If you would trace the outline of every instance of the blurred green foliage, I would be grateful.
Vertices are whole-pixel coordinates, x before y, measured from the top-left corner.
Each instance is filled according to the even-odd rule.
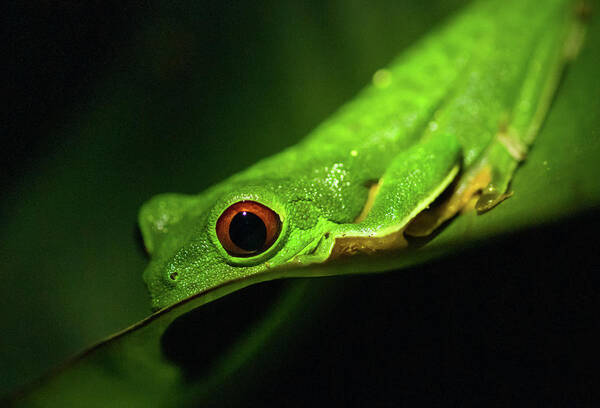
[[[89,98],[78,103],[64,119],[55,124],[42,157],[31,166],[15,188],[3,195],[0,241],[3,276],[3,332],[0,345],[0,394],[36,377],[75,352],[148,315],[148,299],[140,276],[146,261],[134,238],[135,220],[140,203],[157,193],[171,191],[194,193],[297,141],[369,81],[372,73],[465,2],[461,1],[400,2],[382,1],[372,2],[312,2],[300,4],[268,2],[203,5],[199,2],[153,2],[139,8],[138,26],[116,57],[92,86]],[[578,212],[597,209],[600,202],[600,184],[597,180],[600,146],[600,84],[596,69],[600,64],[600,26],[594,18],[580,59],[569,69],[539,140],[512,185],[516,195],[486,215],[484,223],[474,216],[460,217],[430,244],[431,254],[451,252],[474,237],[478,239],[548,222]],[[311,286],[302,301],[310,301],[313,308],[331,308],[336,289],[349,281],[325,279]],[[310,309],[300,313],[281,318],[279,334],[298,335],[301,327],[310,327]],[[213,403],[238,385],[240,397],[259,380],[254,376],[240,374],[212,395]],[[152,387],[157,396],[175,374],[157,369]],[[258,330],[239,350],[270,349]],[[279,349],[273,349],[274,356],[259,355],[246,372],[260,372],[262,361],[287,355]],[[234,352],[222,366],[237,367],[244,358]],[[153,401],[154,393],[140,387],[141,405]],[[206,381],[202,388],[208,396],[214,383]],[[370,269],[368,259],[354,267]],[[287,298],[290,309],[298,299],[293,296]],[[433,283],[411,283],[428,289]],[[309,283],[298,282],[296,293]],[[388,267],[401,264],[392,258]]]

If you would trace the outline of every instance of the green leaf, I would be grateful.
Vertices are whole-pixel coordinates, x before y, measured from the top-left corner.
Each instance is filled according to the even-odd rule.
[[[286,372],[285,364],[297,336],[315,330],[310,319],[322,315],[344,294],[341,287],[352,284],[351,278],[292,279],[277,288],[275,301],[257,312],[257,317],[215,357],[210,348],[203,349],[204,333],[215,329],[210,325],[200,326],[195,337],[185,336],[185,320],[195,313],[208,313],[224,301],[243,309],[245,304],[240,297],[254,291],[254,297],[262,298],[270,284],[260,284],[214,301],[253,282],[241,282],[196,296],[148,318],[94,346],[15,396],[15,406],[106,406],[115,401],[124,406],[180,406],[184,404],[217,404],[242,403],[265,387],[261,378],[283,378]],[[432,259],[450,255],[504,234],[533,228],[597,209],[600,204],[600,114],[600,82],[597,74],[600,63],[600,21],[595,14],[590,22],[586,41],[579,57],[569,68],[547,119],[528,158],[518,171],[511,187],[515,194],[493,210],[480,216],[470,212],[455,218],[437,235],[414,253],[392,255],[375,264],[366,257],[354,258],[345,265],[349,273],[359,273],[392,270],[394,275],[417,273],[398,271]],[[93,102],[89,112],[67,132],[84,139],[75,153],[59,154],[36,181],[25,188],[21,210],[27,214],[35,209],[35,198],[52,194],[52,178],[69,181],[65,191],[83,181],[70,172],[61,173],[62,158],[77,157],[74,167],[85,165],[89,157],[106,154],[104,145],[94,145],[96,136],[115,132],[122,135],[142,134],[153,125],[138,125],[130,116],[140,114],[134,90],[125,85],[131,77],[117,77],[117,84]],[[88,174],[111,172],[110,185],[92,181],[84,195],[59,195],[44,204],[58,215],[69,199],[84,207],[114,206],[114,210],[99,209],[101,215],[113,211],[119,216],[109,220],[119,231],[122,214],[134,220],[135,206],[125,208],[112,201],[115,182],[131,164],[119,163],[119,158],[111,154],[115,167],[94,161]],[[124,255],[120,252],[101,251],[110,239],[109,233],[93,246],[99,250],[84,254],[92,263],[105,254],[101,267],[109,272],[111,262]],[[177,346],[191,351],[189,343],[199,342],[196,358],[208,355],[208,362],[200,368],[177,362]],[[101,319],[103,314],[120,314],[119,296],[97,293],[118,305],[107,308],[101,300],[95,312],[83,314],[83,320]],[[208,163],[215,168],[214,180],[249,163],[244,150],[234,146],[234,154],[240,157],[240,162],[227,169],[218,168],[217,162]],[[124,202],[140,201],[152,192],[141,188],[134,192],[123,191]],[[170,122],[158,131],[177,132],[169,128],[178,115],[143,111],[140,121],[156,113]],[[16,224],[7,231],[21,227],[23,240],[35,235],[36,225]],[[196,189],[189,183],[191,176],[176,180],[171,189]],[[114,137],[114,153],[128,149],[126,138]],[[150,149],[139,159],[143,168],[153,165]],[[60,264],[68,264],[70,257],[60,258],[60,245],[50,249]],[[104,221],[86,224],[92,237],[104,225]],[[173,166],[182,172],[196,158],[188,157]],[[152,186],[168,185],[173,179],[168,172]],[[259,154],[281,147],[271,145],[267,139],[259,144],[263,149]],[[142,260],[125,263],[132,271],[141,270]],[[193,125],[180,124],[184,134],[194,134]],[[472,252],[467,252],[460,260],[467,269]],[[183,334],[172,334],[173,327],[183,327]],[[168,151],[158,158],[171,163]],[[367,386],[373,381],[365,372],[364,382]],[[79,279],[72,284],[76,289],[84,283]],[[443,260],[436,264],[438,269],[445,269]],[[214,100],[213,105],[223,106],[223,100]],[[270,135],[280,130],[275,128],[265,131]],[[126,312],[130,318],[141,312]],[[378,278],[391,280],[389,273]],[[65,307],[65,314],[73,313],[72,309]],[[203,321],[215,323],[214,316]],[[65,296],[78,292],[72,288]],[[72,239],[72,234],[65,234],[65,239]],[[353,294],[356,304],[362,301]],[[163,146],[153,146],[157,152]],[[192,112],[181,116],[194,116]]]

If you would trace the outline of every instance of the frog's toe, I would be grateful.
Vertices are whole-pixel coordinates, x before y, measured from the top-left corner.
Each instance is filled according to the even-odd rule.
[[[506,192],[506,189],[500,189],[496,186],[494,184],[490,183],[482,192],[480,196],[475,205],[475,209],[476,209],[478,213],[483,213],[490,210],[503,201],[513,195],[513,192]]]

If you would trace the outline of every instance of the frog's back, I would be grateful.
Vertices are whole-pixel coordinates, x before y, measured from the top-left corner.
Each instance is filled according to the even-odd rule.
[[[547,0],[541,4],[530,0],[479,1],[441,29],[432,33],[396,59],[389,68],[378,72],[372,84],[318,127],[299,144],[277,155],[261,161],[240,175],[240,179],[253,178],[260,174],[267,176],[276,174],[280,177],[295,177],[302,172],[309,172],[319,166],[341,164],[361,174],[361,182],[380,178],[395,155],[416,143],[439,124],[435,121],[443,111],[451,112],[452,122],[449,128],[460,140],[468,158],[476,157],[489,142],[499,125],[498,118],[508,114],[521,84],[521,75],[536,40],[545,23],[571,2],[567,0]]]
[[[355,218],[364,206],[370,185],[380,180],[396,156],[436,133],[450,133],[458,139],[462,148],[463,170],[467,170],[489,145],[513,107],[525,80],[530,58],[547,27],[557,27],[571,5],[571,0],[546,0],[542,3],[531,0],[483,0],[475,3],[440,29],[435,31],[409,49],[374,77],[373,83],[319,126],[297,145],[262,161],[229,179],[226,184],[242,185],[260,180],[272,180],[278,191],[289,195],[301,185],[325,186],[328,190],[321,207],[342,206],[335,221],[348,222]]]

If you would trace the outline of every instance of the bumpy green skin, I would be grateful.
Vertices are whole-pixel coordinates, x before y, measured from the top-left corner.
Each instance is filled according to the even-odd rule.
[[[302,268],[310,276],[310,264],[326,261],[337,236],[382,236],[400,229],[439,194],[460,168],[463,176],[472,168],[485,163],[490,165],[505,189],[518,160],[496,141],[499,129],[515,123],[514,142],[526,147],[533,139],[530,128],[539,114],[539,108],[550,96],[544,90],[554,85],[564,59],[561,55],[570,19],[571,6],[569,0],[492,0],[479,2],[464,11],[445,27],[431,34],[400,57],[383,74],[385,81],[377,81],[320,126],[299,144],[261,162],[196,196],[165,194],[157,196],[144,205],[140,213],[140,227],[152,260],[144,275],[155,309],[163,308],[192,295],[236,280],[277,273],[282,276],[291,268]],[[242,200],[258,201],[276,211],[283,221],[283,229],[276,243],[266,252],[252,258],[236,258],[227,254],[216,237],[215,224],[221,213],[230,205]],[[366,203],[370,184],[382,180],[381,187],[370,213],[363,222],[354,223]]]

